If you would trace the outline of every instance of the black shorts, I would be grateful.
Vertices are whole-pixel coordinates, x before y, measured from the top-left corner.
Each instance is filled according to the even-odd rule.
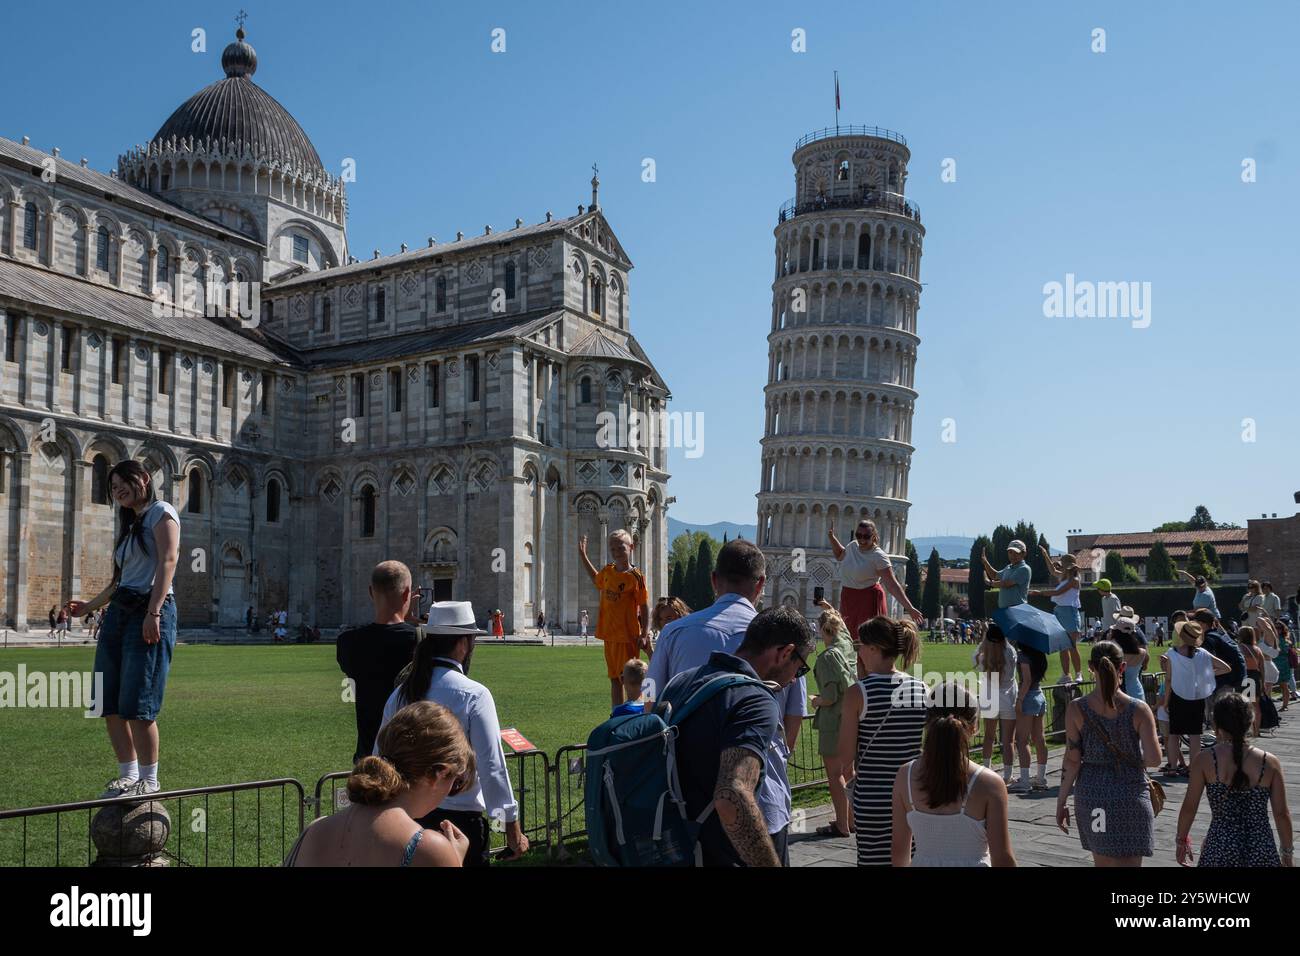
[[[1169,730],[1172,735],[1200,735],[1204,728],[1205,701],[1200,699],[1192,700],[1181,698],[1171,690],[1168,709],[1169,717]]]

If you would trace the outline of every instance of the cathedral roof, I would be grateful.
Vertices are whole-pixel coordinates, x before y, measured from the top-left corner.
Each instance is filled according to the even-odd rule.
[[[152,299],[56,272],[0,258],[0,301],[11,297],[24,310],[36,305],[61,313],[110,323],[148,336],[169,339],[188,349],[241,356],[274,364],[295,364],[288,349],[270,347],[270,342],[257,330],[237,330],[219,319],[195,315],[155,317]]]
[[[599,360],[616,360],[646,365],[642,360],[604,334],[600,329],[594,329],[579,341],[569,350],[569,354],[575,357],[593,358]]]
[[[153,137],[153,142],[187,139],[221,141],[235,150],[247,150],[266,162],[278,162],[307,176],[328,178],[316,149],[292,115],[251,79],[257,68],[257,57],[253,48],[245,42],[242,27],[237,33],[236,41],[227,46],[221,58],[226,76],[193,95],[172,114]]]

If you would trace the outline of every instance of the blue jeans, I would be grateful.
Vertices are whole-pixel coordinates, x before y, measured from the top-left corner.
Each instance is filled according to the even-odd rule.
[[[128,612],[114,602],[107,607],[99,633],[94,667],[95,673],[102,674],[103,716],[117,715],[123,719],[153,721],[159,716],[177,633],[177,612],[174,597],[169,595],[161,606],[160,628],[161,639],[153,644],[145,644],[142,635],[147,606]]]

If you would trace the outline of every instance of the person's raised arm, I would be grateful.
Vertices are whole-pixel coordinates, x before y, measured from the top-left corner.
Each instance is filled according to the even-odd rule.
[[[1177,576],[1184,577],[1191,583],[1195,584],[1195,577],[1187,571],[1182,569],[1175,569]]]
[[[828,535],[833,553],[837,561],[843,559],[846,550],[835,534],[833,526],[828,526]]]
[[[1209,752],[1202,750],[1192,763],[1188,773],[1188,786],[1179,812],[1176,835],[1176,861],[1183,866],[1192,865],[1193,857],[1190,842],[1190,830],[1196,816],[1204,788],[1204,776],[1212,758]]]
[[[1052,556],[1047,548],[1040,544],[1039,549],[1043,556],[1047,567],[1054,576],[1059,578],[1063,573],[1061,565],[1057,562],[1053,560]]]
[[[905,796],[907,785],[907,778],[912,766],[910,762],[905,764],[897,771],[892,791],[891,864],[895,867],[911,867],[912,832],[907,819],[907,809]]]
[[[919,625],[924,619],[922,612],[913,605],[907,595],[905,590],[898,582],[892,566],[888,566],[880,571],[880,580],[883,588],[901,604],[907,614]]]
[[[587,553],[587,535],[580,536],[578,548],[581,561],[590,578],[595,583],[597,574],[597,570],[590,560]]]
[[[1286,796],[1284,776],[1278,759],[1272,755],[1266,755],[1266,763],[1273,771],[1273,780],[1270,786],[1270,800],[1280,845],[1282,867],[1293,867],[1293,853],[1287,852],[1293,848],[1293,829]],[[1283,692],[1287,690],[1284,685]]]
[[[713,796],[714,807],[724,831],[736,852],[748,867],[779,867],[781,864],[767,830],[764,818],[755,798],[755,793],[763,774],[762,761],[745,747],[731,747],[721,751],[719,772]]]

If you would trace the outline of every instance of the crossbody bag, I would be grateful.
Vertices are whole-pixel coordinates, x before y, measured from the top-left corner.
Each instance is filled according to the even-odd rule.
[[[1119,763],[1138,767],[1142,772],[1146,782],[1154,814],[1158,815],[1164,807],[1166,798],[1164,789],[1160,783],[1151,778],[1144,765],[1130,756],[1120,752],[1111,739],[1103,724],[1093,715],[1088,707],[1081,703],[1080,708],[1085,716],[1099,731],[1108,748]]]

